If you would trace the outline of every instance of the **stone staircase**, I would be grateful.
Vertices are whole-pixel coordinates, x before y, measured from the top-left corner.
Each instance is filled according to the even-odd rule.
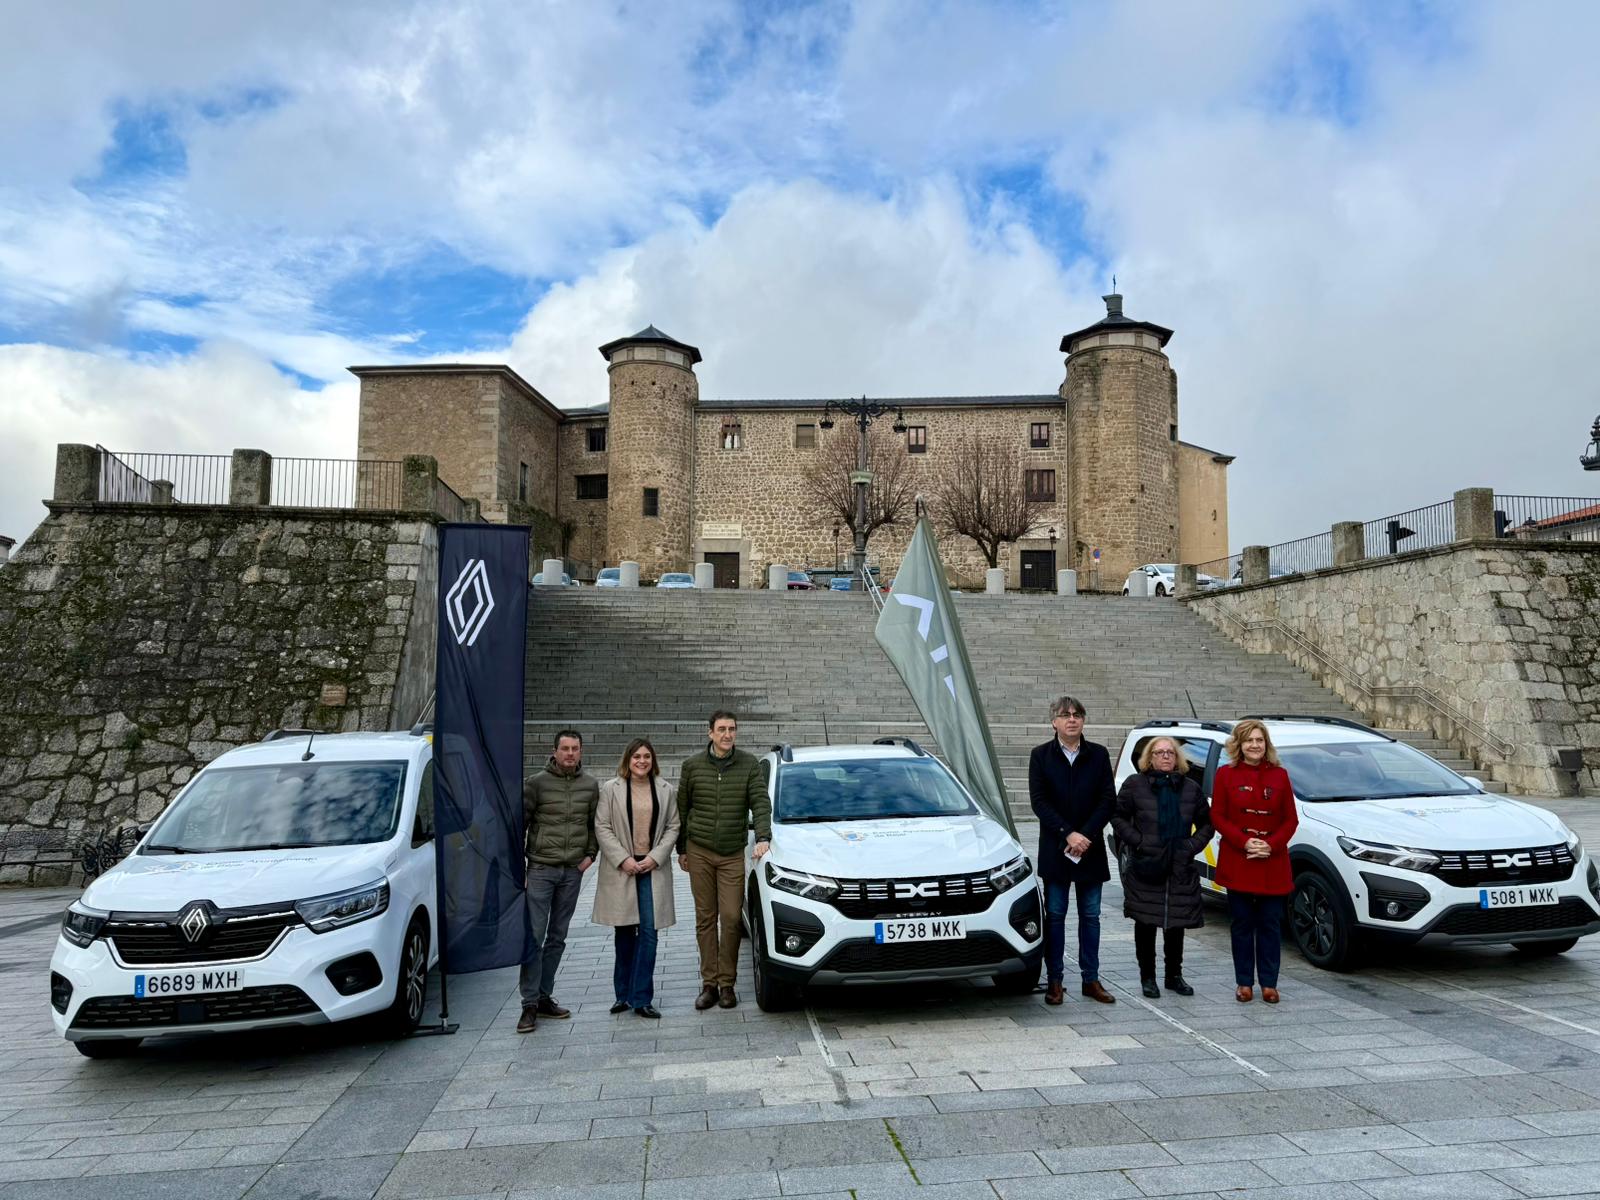
[[[670,778],[681,760],[705,746],[705,718],[718,707],[738,713],[743,748],[867,741],[883,736],[909,736],[936,751],[902,684],[873,638],[875,612],[865,595],[819,592],[534,589],[530,599],[526,703],[528,767],[539,770],[555,730],[570,724],[584,732],[589,770],[608,775],[632,736],[650,736]],[[1104,596],[962,596],[955,600],[1016,814],[1027,816],[1026,772],[1029,749],[1047,737],[1049,700],[1065,692],[1081,699],[1089,713],[1087,736],[1118,752],[1129,727],[1150,717],[1190,715],[1226,718],[1253,712],[1317,714],[1359,719],[1359,714],[1296,667],[1274,655],[1251,655],[1175,602]],[[1464,773],[1470,766],[1425,733],[1405,737]]]

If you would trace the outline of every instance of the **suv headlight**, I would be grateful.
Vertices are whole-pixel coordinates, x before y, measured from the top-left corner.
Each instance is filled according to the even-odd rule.
[[[840,892],[838,881],[830,878],[782,867],[773,863],[769,857],[765,865],[766,878],[769,885],[777,889],[817,902],[830,902]]]
[[[387,909],[390,889],[388,880],[384,879],[376,884],[347,891],[299,901],[293,907],[308,927],[315,933],[326,932],[381,915]]]
[[[98,938],[109,914],[74,902],[64,913],[61,931],[61,935],[70,943],[81,948],[87,948]]]
[[[1020,855],[1007,863],[990,871],[989,880],[996,893],[1002,893],[1008,890],[1029,876],[1032,872],[1031,863],[1026,855]]]
[[[1340,847],[1347,855],[1358,860],[1400,869],[1422,872],[1432,872],[1439,866],[1441,859],[1429,850],[1358,841],[1341,835],[1337,840]]]

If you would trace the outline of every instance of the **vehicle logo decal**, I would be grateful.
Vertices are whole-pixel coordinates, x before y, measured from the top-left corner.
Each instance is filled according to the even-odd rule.
[[[1492,866],[1497,869],[1503,869],[1532,866],[1532,855],[1528,852],[1519,852],[1517,853],[1500,853],[1491,855]]]
[[[940,885],[935,879],[919,883],[895,882],[894,891],[896,899],[904,899],[938,897],[940,893]]]
[[[458,645],[472,646],[495,606],[484,559],[469,559],[446,595],[446,614],[449,625]]]
[[[190,906],[180,919],[178,923],[179,928],[188,942],[192,944],[198,943],[210,928],[210,918],[203,905],[198,903]]]

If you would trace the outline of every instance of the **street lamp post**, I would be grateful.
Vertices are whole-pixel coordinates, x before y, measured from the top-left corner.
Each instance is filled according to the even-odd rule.
[[[866,565],[866,552],[868,513],[868,487],[873,481],[873,474],[869,468],[868,431],[871,422],[891,411],[895,413],[894,433],[903,433],[906,429],[903,412],[900,406],[868,401],[864,395],[860,400],[827,401],[819,426],[823,431],[830,430],[835,426],[831,414],[835,411],[855,420],[858,429],[857,468],[850,475],[850,481],[855,489],[855,519],[853,525],[853,548],[851,556],[852,590],[863,590]]]
[[[837,574],[840,568],[839,545],[839,539],[841,531],[841,525],[836,521],[833,526],[832,531],[834,546],[834,572]]]
[[[1591,429],[1591,439],[1585,451],[1580,457],[1580,463],[1584,470],[1589,471],[1600,470],[1600,417],[1597,417]]]

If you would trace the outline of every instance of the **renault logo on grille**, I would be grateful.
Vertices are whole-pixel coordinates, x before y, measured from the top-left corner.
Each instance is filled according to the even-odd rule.
[[[198,943],[208,932],[211,926],[211,919],[203,904],[197,903],[190,905],[178,921],[178,926],[187,941],[192,944]]]

